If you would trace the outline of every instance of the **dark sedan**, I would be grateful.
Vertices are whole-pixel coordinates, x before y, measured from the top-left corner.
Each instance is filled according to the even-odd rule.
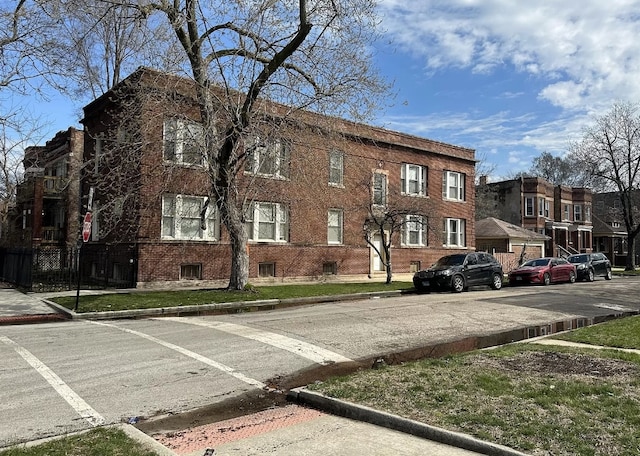
[[[416,272],[413,278],[414,286],[418,292],[437,289],[450,289],[455,292],[461,292],[470,286],[483,285],[488,285],[495,289],[502,288],[503,272],[501,264],[490,254],[482,252],[449,255],[441,258],[428,269]]]
[[[524,263],[519,267],[509,273],[509,284],[513,286],[527,283],[548,285],[552,283],[563,282],[575,282],[577,275],[575,266],[563,258],[548,257],[530,260]]]
[[[601,276],[608,280],[612,280],[612,268],[609,259],[602,253],[587,253],[571,255],[566,259],[568,261],[576,266],[577,276],[578,280],[594,281],[596,276]]]

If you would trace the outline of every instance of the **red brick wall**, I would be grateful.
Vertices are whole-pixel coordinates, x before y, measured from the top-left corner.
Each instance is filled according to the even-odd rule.
[[[374,169],[388,174],[389,206],[404,207],[430,215],[429,245],[425,248],[402,248],[399,232],[393,237],[392,264],[395,272],[409,272],[411,262],[419,261],[424,268],[441,256],[460,249],[442,249],[442,217],[466,219],[466,249],[475,250],[474,197],[474,151],[433,141],[340,120],[304,114],[309,117],[302,122],[283,123],[279,135],[291,143],[291,171],[289,180],[256,178],[252,187],[248,184],[252,177],[241,173],[240,197],[247,196],[249,200],[285,203],[290,209],[290,239],[288,244],[249,244],[250,262],[250,277],[258,276],[258,264],[262,262],[276,262],[276,275],[283,278],[304,276],[316,277],[322,274],[322,263],[337,262],[338,275],[369,274],[369,249],[363,237],[363,226],[370,200],[369,187]],[[220,242],[186,242],[161,240],[162,196],[165,192],[207,196],[209,185],[203,169],[168,166],[162,160],[162,135],[164,118],[180,113],[197,120],[197,110],[183,98],[173,97],[170,102],[161,98],[149,98],[137,103],[143,148],[140,163],[140,197],[137,208],[137,239],[140,245],[138,278],[140,282],[179,280],[181,264],[202,264],[203,280],[228,279],[230,267],[228,235],[223,228]],[[410,197],[399,194],[402,163],[428,166],[428,197]],[[442,174],[446,169],[466,174],[465,202],[442,201]],[[327,213],[330,208],[342,208],[344,215],[344,246],[327,245]],[[328,154],[333,148],[344,152],[344,186],[339,188],[328,185]],[[102,121],[110,119],[99,102],[88,106],[87,129],[100,130]],[[331,128],[357,136],[327,133]],[[322,123],[322,127],[308,126],[311,121]]]

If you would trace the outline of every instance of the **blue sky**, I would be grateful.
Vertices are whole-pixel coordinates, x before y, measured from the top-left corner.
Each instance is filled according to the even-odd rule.
[[[640,0],[583,0],[579,1],[541,0],[530,2],[505,0],[380,0],[382,26],[386,31],[385,39],[376,47],[376,63],[384,76],[394,82],[397,99],[371,123],[411,134],[475,149],[477,156],[493,169],[491,179],[495,181],[529,169],[533,158],[546,151],[556,155],[564,155],[570,142],[580,139],[584,127],[592,124],[594,115],[602,115],[617,101],[640,102]],[[48,104],[38,102],[34,107],[48,107],[50,127],[44,139],[72,125],[79,126],[80,111],[59,98]]]

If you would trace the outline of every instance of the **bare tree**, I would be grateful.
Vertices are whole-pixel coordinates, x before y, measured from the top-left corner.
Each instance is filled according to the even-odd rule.
[[[618,195],[621,205],[621,214],[627,231],[628,247],[626,262],[626,271],[635,269],[634,247],[636,238],[640,232],[640,114],[638,105],[629,103],[615,103],[609,112],[602,116],[595,119],[595,124],[585,129],[582,140],[572,146],[573,157],[590,170],[591,174],[614,188]]]
[[[145,21],[125,4],[109,1],[86,2],[85,0],[59,0],[48,5],[50,14],[58,19],[60,31],[59,44],[54,51],[61,68],[68,76],[66,84],[62,89],[84,100],[88,99],[89,95],[94,99],[105,93],[140,66],[147,66],[163,70],[176,70],[183,59],[183,51],[179,48],[174,34],[168,25],[159,25],[153,28],[147,27]]]
[[[594,186],[600,187],[598,182],[583,162],[574,160],[570,152],[566,157],[555,156],[550,153],[545,151],[539,156],[534,158],[531,167],[527,173],[527,175],[539,177],[544,179],[554,185],[561,185],[575,187],[587,187],[594,188]]]
[[[330,0],[287,2],[264,0],[201,1],[195,0],[172,1],[162,0],[156,2],[140,0],[121,3],[138,11],[152,28],[163,19],[170,25],[183,49],[189,74],[195,83],[208,167],[209,200],[215,202],[231,240],[232,259],[229,289],[243,289],[248,281],[248,254],[246,248],[248,237],[245,227],[245,210],[248,192],[241,192],[239,175],[251,153],[252,138],[269,136],[279,129],[280,120],[300,108],[356,118],[368,114],[379,104],[377,96],[387,90],[369,66],[370,60],[366,50],[376,35],[375,2],[368,0]],[[260,100],[276,101],[289,108],[273,112],[273,105]]]
[[[497,204],[498,192],[495,186],[489,185],[490,176],[495,172],[496,164],[490,164],[487,160],[486,155],[482,155],[477,158],[475,173],[475,219],[479,220],[490,217],[494,217],[499,218],[500,211],[498,209]]]

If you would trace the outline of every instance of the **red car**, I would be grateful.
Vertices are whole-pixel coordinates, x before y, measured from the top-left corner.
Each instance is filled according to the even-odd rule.
[[[516,269],[509,272],[509,283],[511,286],[528,283],[548,285],[552,283],[563,282],[567,282],[574,283],[577,276],[575,265],[562,258],[547,257],[530,260],[526,262]]]

